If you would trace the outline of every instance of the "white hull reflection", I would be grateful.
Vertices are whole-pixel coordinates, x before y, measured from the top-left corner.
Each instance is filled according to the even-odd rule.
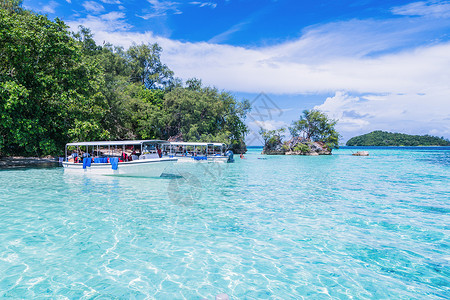
[[[88,174],[99,175],[122,176],[151,177],[160,177],[165,169],[177,161],[175,158],[160,158],[156,159],[150,159],[126,162],[119,162],[118,165],[117,170],[113,170],[111,163],[92,163],[90,167],[83,168],[83,164],[79,163],[63,162],[64,172],[70,174]]]
[[[174,156],[174,158],[178,159],[178,163],[189,163],[193,162],[208,163],[227,163],[229,159],[228,156],[216,156],[200,157],[180,156]]]

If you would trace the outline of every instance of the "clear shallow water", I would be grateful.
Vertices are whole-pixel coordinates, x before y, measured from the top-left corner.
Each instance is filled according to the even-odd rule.
[[[226,293],[232,299],[298,299],[303,298],[326,299],[444,299],[450,297],[450,148],[370,149],[370,157],[353,157],[354,148],[344,148],[327,157],[265,156],[259,155],[260,149],[250,149],[246,160],[239,159],[233,164],[179,164],[167,171],[170,175],[156,179],[70,176],[64,175],[62,168],[0,170],[0,297],[23,298],[97,298],[213,299],[219,293]]]

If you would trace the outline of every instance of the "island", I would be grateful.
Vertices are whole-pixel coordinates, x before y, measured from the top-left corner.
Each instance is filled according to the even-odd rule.
[[[394,133],[382,131],[374,131],[367,134],[362,135],[358,136],[352,138],[347,141],[346,146],[450,146],[450,141],[443,137],[439,137],[427,135],[411,135],[400,133]]]
[[[310,156],[327,155],[332,155],[332,148],[338,148],[338,144],[340,135],[334,128],[338,120],[329,119],[325,113],[313,108],[312,110],[304,110],[302,115],[299,120],[293,122],[288,128],[291,137],[288,141],[283,141],[284,134],[286,128],[282,128],[274,130],[268,130],[261,128],[260,134],[264,140],[264,145],[262,154],[271,155],[306,155]]]

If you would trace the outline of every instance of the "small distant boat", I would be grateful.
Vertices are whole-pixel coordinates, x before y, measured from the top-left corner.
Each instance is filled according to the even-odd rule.
[[[227,145],[223,143],[214,143],[192,142],[170,142],[162,145],[164,157],[177,158],[179,162],[219,162],[223,163],[230,162],[234,162],[234,153],[230,150],[227,151]]]
[[[164,170],[169,166],[176,162],[178,158],[163,157],[161,147],[169,142],[160,140],[131,140],[127,141],[101,141],[85,142],[67,143],[65,149],[65,159],[62,163],[65,173],[89,174],[123,176],[154,177],[160,177]]]
[[[354,156],[369,156],[369,152],[367,151],[358,151],[358,152],[351,154]]]

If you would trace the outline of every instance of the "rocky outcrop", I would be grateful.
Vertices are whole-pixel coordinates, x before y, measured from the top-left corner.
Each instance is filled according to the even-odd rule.
[[[294,137],[289,140],[283,143],[271,144],[265,146],[263,150],[262,154],[273,155],[305,155],[309,156],[326,155],[331,155],[331,151],[324,142],[313,142],[301,137]]]
[[[284,155],[286,151],[286,149],[283,143],[282,142],[280,137],[273,137],[267,141],[263,149],[262,154],[273,155]]]

